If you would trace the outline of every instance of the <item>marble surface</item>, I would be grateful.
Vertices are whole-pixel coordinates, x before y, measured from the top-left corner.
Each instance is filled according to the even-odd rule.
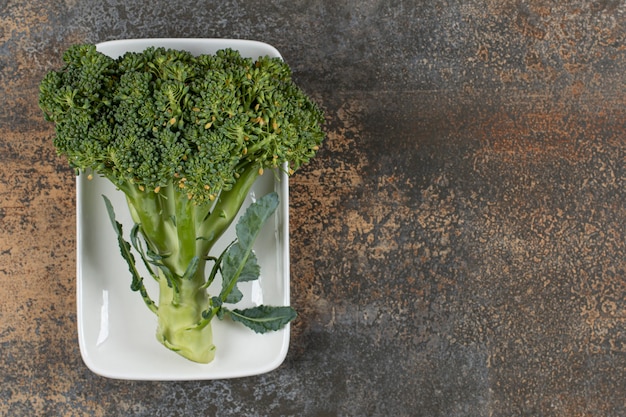
[[[614,0],[534,1],[289,0],[261,2],[241,1],[0,0],[0,169],[0,416],[561,416],[614,417],[626,415],[626,250],[625,246],[626,82],[626,5]],[[53,127],[44,121],[37,105],[38,83],[47,70],[59,67],[61,53],[72,43],[139,37],[210,37],[256,39],[275,45],[293,69],[297,81],[326,110],[328,139],[315,160],[291,178],[291,244],[292,304],[301,314],[292,327],[290,351],[283,365],[271,373],[243,379],[187,382],[129,382],[102,378],[90,372],[81,361],[76,332],[74,176],[51,146]]]

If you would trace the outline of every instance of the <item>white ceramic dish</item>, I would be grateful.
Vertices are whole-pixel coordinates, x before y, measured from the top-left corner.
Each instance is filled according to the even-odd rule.
[[[77,304],[79,345],[84,362],[94,373],[110,378],[134,380],[182,380],[219,379],[249,376],[271,371],[282,363],[287,353],[289,341],[289,325],[279,331],[259,335],[237,323],[213,319],[214,342],[216,346],[216,356],[212,363],[204,365],[192,362],[167,349],[156,340],[156,316],[146,308],[139,294],[130,290],[130,277],[127,266],[121,255],[101,196],[107,194],[114,206],[118,220],[123,224],[127,240],[132,224],[123,195],[106,180],[96,177],[92,181],[81,175],[77,179]],[[261,277],[257,282],[239,284],[245,297],[238,306],[247,307],[259,304],[289,305],[288,190],[287,175],[268,172],[257,180],[252,189],[244,208],[255,198],[272,191],[279,193],[281,203],[274,217],[268,221],[256,243],[255,249],[261,268]],[[213,53],[217,50],[228,47],[239,50],[243,55],[255,58],[262,55],[280,56],[276,49],[266,44],[254,41],[209,39],[140,39],[106,42],[98,45],[98,50],[115,58],[127,51],[140,51],[151,45],[187,50],[193,53]],[[144,275],[146,285],[153,298],[157,298],[157,288],[153,280]],[[234,226],[221,239],[222,247],[234,238]]]

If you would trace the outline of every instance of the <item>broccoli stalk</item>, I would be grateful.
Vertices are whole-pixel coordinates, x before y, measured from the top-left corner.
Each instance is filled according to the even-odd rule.
[[[207,257],[213,246],[234,220],[258,174],[258,169],[248,168],[230,190],[223,192],[210,211],[206,211],[209,205],[196,205],[170,184],[157,192],[142,192],[132,185],[125,193],[132,217],[150,250],[158,259],[156,272],[159,288],[157,339],[168,348],[193,361],[204,363],[211,362],[216,351],[212,341],[212,328],[202,315],[214,308],[205,287],[210,284],[205,275]],[[148,307],[152,304],[152,300],[147,300]]]
[[[59,154],[65,155],[77,174],[88,171],[105,177],[125,194],[134,225],[127,243],[107,197],[104,201],[117,235],[120,249],[132,275],[131,289],[139,292],[147,306],[158,318],[157,339],[166,347],[193,361],[207,363],[213,360],[215,352],[210,325],[212,318],[228,316],[260,333],[281,328],[297,315],[290,307],[259,306],[243,310],[229,308],[243,298],[236,283],[258,279],[259,269],[253,250],[254,238],[279,204],[275,192],[260,199],[247,209],[237,225],[237,237],[219,257],[212,253],[213,247],[237,216],[251,187],[264,170],[288,169],[290,175],[315,155],[324,137],[321,127],[323,112],[292,82],[290,68],[278,58],[261,57],[256,60],[241,57],[237,51],[226,49],[211,55],[194,56],[187,52],[161,48],[150,48],[114,59],[97,52],[94,45],[74,45],[64,53],[65,66],[59,71],[50,71],[41,82],[39,103],[46,119],[56,124],[54,144]],[[136,266],[133,251],[139,255],[149,273],[160,284],[157,302],[148,294]],[[212,296],[206,290],[219,274],[222,280],[221,293]]]

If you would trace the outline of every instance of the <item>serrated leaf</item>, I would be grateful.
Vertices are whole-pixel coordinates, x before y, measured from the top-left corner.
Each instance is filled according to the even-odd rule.
[[[235,304],[237,303],[243,299],[243,294],[236,285],[234,287],[230,289],[227,293],[223,291],[221,294],[227,294],[224,296],[222,296],[224,304],[225,303],[231,304]]]
[[[220,255],[218,258],[212,257],[210,256],[205,259],[209,260],[213,260],[214,264],[208,277],[205,283],[201,288],[207,288],[211,285],[214,280],[216,276],[218,271],[221,271],[222,261],[227,252],[231,246],[235,244],[236,241],[232,241],[227,247]]]
[[[222,306],[222,302],[220,298],[213,296],[215,297],[211,297],[211,306],[214,307],[218,308]]]
[[[241,248],[237,243],[229,249],[224,258],[222,269],[223,277],[237,277],[237,270],[240,266],[240,260],[242,257]],[[250,252],[245,263],[238,276],[237,283],[256,280],[260,274],[260,266],[258,265],[257,258],[254,252]],[[234,304],[242,300],[243,295],[235,284],[229,291],[231,280],[222,278],[222,292],[228,292],[223,302]]]
[[[236,226],[237,241],[227,249],[221,268],[222,276],[222,289],[219,296],[224,302],[233,303],[240,301],[243,296],[236,286],[238,282],[254,280],[258,278],[260,271],[256,256],[252,251],[254,243],[265,222],[278,207],[278,195],[274,193],[269,193],[248,207]]]
[[[231,277],[238,273],[239,274],[238,281],[243,282],[252,281],[258,279],[260,272],[260,267],[258,263],[256,255],[251,250],[248,254],[238,243],[230,247],[224,257],[222,267],[222,273],[224,276]],[[245,259],[245,264],[241,265],[242,259]]]
[[[123,238],[123,228],[121,223],[116,220],[114,209],[109,199],[105,196],[103,196],[109,217],[115,231],[120,251],[122,256],[127,263],[132,277],[131,290],[137,291],[142,279],[136,267],[135,259],[131,251],[131,244]]]
[[[278,206],[279,200],[277,193],[273,192],[264,196],[248,207],[248,208],[236,225],[236,233],[238,241],[243,248],[247,248],[252,246],[261,229],[267,220],[274,212]]]
[[[135,291],[139,291],[145,303],[152,312],[157,313],[157,308],[155,303],[148,295],[144,285],[143,280],[136,267],[135,259],[131,251],[131,244],[123,238],[123,225],[116,220],[114,209],[109,199],[103,195],[104,202],[111,222],[116,233],[121,254],[128,266],[132,277],[131,286],[131,290]]]
[[[261,305],[256,307],[240,310],[242,309],[227,310],[233,320],[241,323],[258,333],[265,333],[269,331],[276,331],[281,329],[289,322],[296,318],[297,314],[295,310],[288,306],[271,306]]]
[[[144,250],[143,245],[139,236],[140,234],[140,224],[135,224],[131,231],[130,236],[131,243],[133,248],[138,252],[141,258],[146,269],[153,278],[158,281],[158,274],[154,272],[151,264],[154,264],[154,261],[150,259],[148,255]]]
[[[195,275],[198,269],[199,262],[199,258],[198,256],[194,256],[187,267],[186,271],[185,272],[182,277],[183,280],[192,280]]]

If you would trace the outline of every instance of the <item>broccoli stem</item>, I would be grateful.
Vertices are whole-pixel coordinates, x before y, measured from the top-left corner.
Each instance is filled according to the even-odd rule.
[[[125,194],[132,218],[138,225],[155,260],[156,275],[159,283],[159,293],[157,339],[166,347],[195,362],[208,363],[213,360],[215,348],[212,339],[212,329],[209,322],[213,315],[208,320],[201,315],[203,311],[212,310],[206,284],[206,264],[210,250],[235,219],[259,173],[259,167],[251,165],[245,168],[232,188],[221,193],[213,205],[200,206],[189,200],[186,194],[175,189],[173,185],[162,187],[156,192],[143,190],[132,184],[125,184],[120,187]]]
[[[215,349],[211,325],[199,329],[196,324],[202,320],[202,311],[209,307],[209,299],[206,291],[202,288],[205,278],[204,267],[205,262],[203,259],[198,266],[196,273],[191,278],[183,279],[179,277],[169,277],[178,282],[178,287],[169,286],[166,277],[160,271],[159,290],[160,288],[159,301],[157,339],[166,347],[188,359],[200,363],[209,363],[214,359]],[[179,291],[179,297],[175,296],[175,291]],[[178,302],[173,301],[178,298]]]

